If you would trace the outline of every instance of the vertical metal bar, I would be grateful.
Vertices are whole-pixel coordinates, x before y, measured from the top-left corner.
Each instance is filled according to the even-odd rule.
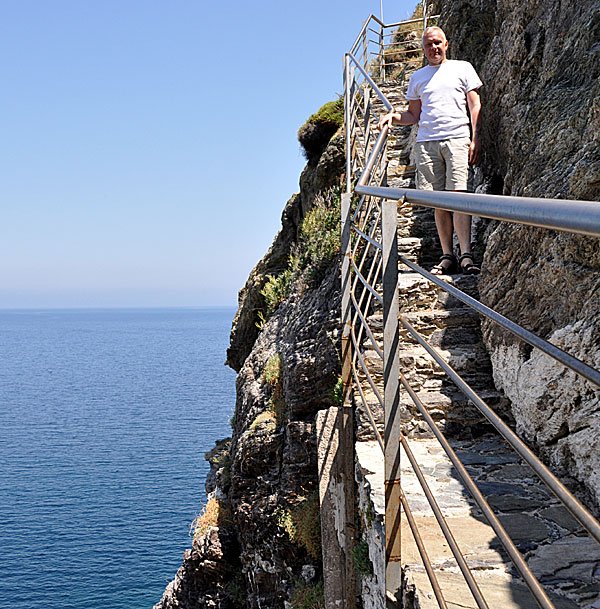
[[[422,0],[423,26],[423,30],[424,32],[427,26],[427,5],[426,0]]]
[[[368,64],[368,48],[367,35],[367,31],[366,29],[363,35],[363,56],[362,60],[363,66],[366,71]]]
[[[382,200],[383,285],[384,363],[385,446],[385,492],[386,590],[397,597],[401,586],[400,501],[401,497],[400,478],[400,423],[399,400],[399,356],[398,352],[399,332],[398,316],[399,312],[399,305],[397,289],[398,271],[397,205],[396,201]]]
[[[344,57],[344,105],[345,127],[345,139],[346,161],[346,194],[351,192],[352,171],[351,148],[351,119],[351,106],[350,77],[350,60],[347,53]],[[342,213],[342,223],[344,220],[343,211]]]
[[[342,263],[341,275],[342,281],[342,309],[341,313],[342,325],[342,376],[344,403],[349,400],[349,390],[351,379],[351,369],[352,355],[350,351],[352,343],[349,339],[351,314],[350,307],[350,284],[351,280],[350,265],[350,227],[351,217],[350,212],[351,190],[351,158],[350,141],[351,119],[349,110],[350,102],[350,69],[349,57],[346,53],[344,60],[344,92],[345,120],[346,168],[346,193],[342,195],[341,208],[341,241]]]
[[[355,544],[355,482],[354,478],[355,464],[354,423],[353,403],[351,391],[352,368],[351,313],[351,300],[350,296],[351,280],[351,267],[350,263],[351,247],[351,206],[352,192],[351,139],[350,82],[355,70],[350,71],[349,58],[346,54],[344,62],[344,87],[346,162],[346,191],[342,196],[341,206],[342,296],[342,370],[343,400],[342,413],[338,419],[340,427],[339,432],[341,455],[341,474],[344,490],[344,504],[345,568],[343,594],[343,607],[349,609],[354,609],[356,605],[356,576],[352,552]]]
[[[385,68],[384,45],[384,26],[381,24],[379,32],[379,46],[380,68],[380,78],[385,82]]]
[[[345,564],[343,609],[356,609],[357,588],[356,571],[352,550],[355,546],[357,529],[355,519],[356,515],[355,500],[355,449],[354,426],[354,415],[352,401],[344,402],[341,415],[338,419],[341,425],[340,437],[342,468],[341,476],[344,489],[344,518],[343,529],[345,541]]]
[[[344,193],[342,196],[341,207],[341,237],[342,259],[341,277],[342,281],[341,292],[342,290],[342,308],[341,312],[342,324],[342,376],[344,403],[349,402],[349,393],[351,378],[351,365],[352,359],[350,335],[351,327],[351,302],[350,293],[351,289],[350,240],[350,228],[351,216],[350,211],[351,193]]]

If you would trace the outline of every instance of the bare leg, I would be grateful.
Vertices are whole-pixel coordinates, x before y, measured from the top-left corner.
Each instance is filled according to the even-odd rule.
[[[452,254],[453,252],[452,242],[453,226],[453,213],[445,210],[435,209],[435,219],[442,250],[444,254]]]
[[[446,255],[453,255],[453,213],[445,210],[435,209],[435,217],[436,225],[443,253]],[[434,274],[442,274],[452,268],[457,261],[447,258],[442,260],[430,271]]]
[[[471,249],[471,215],[454,212],[454,226],[459,242],[461,254],[470,253]]]
[[[474,259],[471,255],[470,245],[471,229],[471,216],[466,214],[458,213],[454,213],[454,224],[460,246],[461,255],[459,259],[459,263],[461,267],[462,272],[466,274],[479,274],[480,268],[474,263]]]

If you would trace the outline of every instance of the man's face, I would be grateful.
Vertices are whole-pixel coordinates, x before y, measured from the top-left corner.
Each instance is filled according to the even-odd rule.
[[[438,65],[446,61],[446,53],[448,46],[448,42],[440,31],[434,30],[425,35],[423,42],[424,53],[430,65]]]

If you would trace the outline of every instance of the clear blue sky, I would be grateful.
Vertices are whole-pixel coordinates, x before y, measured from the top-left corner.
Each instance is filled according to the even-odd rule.
[[[2,88],[0,107],[0,194],[2,214],[0,225],[0,308],[27,307],[128,306],[188,306],[234,304],[250,270],[267,250],[280,225],[280,215],[286,201],[298,188],[298,179],[304,163],[295,134],[308,115],[342,91],[342,59],[370,12],[379,15],[380,0],[228,1],[172,0],[4,0],[0,1],[0,69]],[[392,22],[409,17],[417,1],[384,1],[384,21]]]

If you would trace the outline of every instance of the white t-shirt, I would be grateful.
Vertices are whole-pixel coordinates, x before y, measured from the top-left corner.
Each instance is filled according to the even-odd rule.
[[[472,65],[468,61],[454,60],[449,60],[437,66],[428,65],[416,71],[410,78],[407,94],[408,100],[421,100],[421,113],[418,125],[417,141],[433,141],[470,136],[469,121],[466,96],[467,92],[481,87],[482,83]]]

